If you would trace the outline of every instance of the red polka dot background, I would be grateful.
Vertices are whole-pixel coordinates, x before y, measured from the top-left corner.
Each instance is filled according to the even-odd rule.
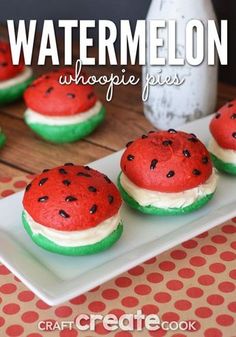
[[[147,336],[160,337],[236,337],[236,218],[178,246],[169,251],[138,266],[110,281],[90,291],[59,306],[50,307],[30,291],[4,266],[0,264],[0,337],[75,337],[79,336],[88,337],[103,336],[126,337]],[[168,332],[161,330],[154,332],[127,332],[117,331],[112,333],[105,330],[101,324],[97,325],[95,332],[79,332],[75,329],[59,331],[39,331],[36,324],[40,321],[67,321],[74,320],[78,314],[87,313],[114,314],[118,317],[125,313],[134,313],[141,308],[144,314],[158,314],[162,320],[170,321],[175,320],[196,321],[197,331],[176,331]],[[5,197],[23,188],[32,177],[28,176],[21,178],[0,178],[0,196]]]

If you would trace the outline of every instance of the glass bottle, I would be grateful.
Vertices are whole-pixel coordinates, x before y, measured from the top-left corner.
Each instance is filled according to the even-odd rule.
[[[149,28],[147,31],[147,43],[146,47],[147,59],[147,63],[143,68],[143,87],[145,83],[146,74],[157,76],[161,73],[162,79],[169,75],[173,77],[177,73],[180,79],[185,78],[185,82],[180,86],[157,85],[150,87],[149,97],[144,104],[144,113],[147,119],[157,128],[165,129],[177,126],[202,117],[214,112],[216,103],[217,91],[218,62],[213,66],[208,66],[207,60],[207,56],[199,66],[191,66],[186,61],[184,66],[172,66],[167,64],[164,66],[151,66],[149,60],[149,50],[150,46],[149,35]],[[195,1],[187,0],[152,0],[147,17],[147,20],[176,20],[176,56],[185,58],[185,30],[187,22],[193,19],[197,19],[204,23],[206,29],[208,19],[216,20],[215,14],[211,0],[199,0]],[[158,57],[164,57],[168,59],[168,21],[167,22],[167,29],[158,29],[158,37],[163,38],[166,43],[164,47],[161,47]],[[205,56],[207,53],[207,35],[205,35]]]

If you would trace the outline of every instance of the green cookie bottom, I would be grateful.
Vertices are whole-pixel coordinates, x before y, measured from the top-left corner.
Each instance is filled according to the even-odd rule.
[[[30,77],[24,81],[15,85],[2,89],[0,89],[0,104],[2,105],[10,103],[17,100],[21,98],[24,92],[28,86],[29,86],[33,79],[32,75],[31,77]]]
[[[1,132],[0,133],[0,148],[2,148],[4,146],[6,139],[5,135]]]
[[[223,161],[216,156],[211,153],[211,158],[215,167],[221,172],[224,172],[232,175],[236,175],[236,165],[229,163],[227,163]]]
[[[122,186],[120,180],[120,174],[118,178],[118,187],[122,196],[123,200],[132,208],[137,210],[145,214],[164,216],[169,215],[181,215],[190,213],[199,209],[212,199],[214,193],[207,195],[200,199],[199,199],[190,205],[182,208],[166,208],[168,209],[153,207],[155,206],[142,206],[128,194]]]
[[[83,138],[93,132],[96,127],[101,124],[104,119],[105,115],[105,107],[102,106],[98,114],[95,115],[83,122],[74,124],[66,125],[59,125],[61,126],[55,125],[56,126],[36,123],[32,123],[28,122],[26,117],[25,120],[26,124],[37,134],[43,138],[44,140],[49,141],[55,143],[68,143],[77,141],[82,138]]]
[[[34,234],[31,229],[26,219],[26,215],[24,210],[22,214],[22,219],[24,227],[29,236],[31,237],[32,241],[42,248],[53,253],[70,256],[89,255],[98,253],[108,249],[117,241],[119,240],[121,236],[123,231],[123,226],[121,222],[116,229],[108,236],[102,240],[94,244],[90,245],[74,247],[67,247],[58,245],[40,234]]]

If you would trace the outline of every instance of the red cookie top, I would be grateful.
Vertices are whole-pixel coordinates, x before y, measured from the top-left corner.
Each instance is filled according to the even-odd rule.
[[[24,209],[29,213],[33,220],[44,226],[58,230],[65,231],[73,231],[89,229],[96,226],[105,220],[115,215],[118,211],[121,205],[121,200],[119,192],[114,184],[110,181],[108,177],[99,172],[89,168],[88,166],[78,166],[68,163],[63,166],[57,167],[50,170],[45,170],[32,181],[27,187],[24,195],[23,202]]]
[[[64,68],[63,69],[45,74],[34,81],[30,87],[25,91],[24,96],[25,102],[28,108],[29,108],[36,112],[49,116],[68,116],[77,114],[83,112],[85,112],[94,106],[97,100],[97,98],[93,86],[89,85],[77,84],[74,82],[68,85],[63,85],[59,83],[60,76],[66,76],[67,81],[69,80],[70,76],[75,77],[73,68]]]
[[[127,148],[124,153],[121,160],[121,168],[124,173],[133,183],[142,188],[155,191],[166,192],[179,192],[194,188],[203,183],[209,178],[212,173],[212,165],[208,151],[201,141],[198,140],[195,135],[176,131],[171,129],[168,131],[154,132],[127,144]]]
[[[12,62],[10,46],[6,41],[0,40],[0,81],[4,81],[13,78],[23,71],[24,67],[24,65],[22,61],[21,60],[19,65],[13,65]]]
[[[236,100],[233,101],[228,103],[221,108],[212,120],[210,124],[210,130],[214,138],[217,142],[222,148],[234,150],[236,151]]]

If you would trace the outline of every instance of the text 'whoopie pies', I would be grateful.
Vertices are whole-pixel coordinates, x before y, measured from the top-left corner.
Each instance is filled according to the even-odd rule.
[[[4,104],[9,103],[18,99],[22,96],[24,91],[31,82],[32,80],[32,71],[30,67],[25,67],[21,59],[19,65],[13,65],[12,62],[10,46],[8,42],[0,40],[0,104]]]
[[[206,148],[202,143],[194,134],[190,134],[170,129],[169,131],[151,132],[134,141],[127,144],[127,148],[122,156],[121,163],[122,172],[118,179],[118,185],[124,200],[132,207],[144,213],[162,215],[174,215],[188,213],[200,208],[211,199],[216,189],[217,179],[215,172],[213,168],[209,153]]]
[[[0,147],[1,149],[4,145],[6,140],[6,138],[0,126]]]
[[[74,77],[74,70],[71,68],[63,68],[63,69],[45,74],[37,79],[33,83],[25,92],[24,97],[27,108],[25,115],[25,121],[32,130],[44,139],[56,143],[65,143],[77,141],[91,133],[103,120],[105,116],[105,109],[95,94],[93,86],[89,85],[77,84],[73,82],[64,85],[60,84],[59,80],[61,76],[69,81],[70,77]]]
[[[23,223],[26,230],[31,238],[36,244],[49,251],[60,254],[67,255],[84,255],[96,253],[107,249],[113,245],[120,237],[123,230],[123,226],[120,217],[121,198],[118,190],[108,177],[101,173],[86,166],[79,166],[68,163],[63,166],[57,167],[50,170],[45,170],[32,181],[26,188],[23,200]]]
[[[236,100],[228,103],[221,108],[217,113],[212,120],[210,124],[210,129],[212,136],[209,145],[209,150],[211,154],[212,159],[215,166],[218,170],[234,175],[236,175]]]

